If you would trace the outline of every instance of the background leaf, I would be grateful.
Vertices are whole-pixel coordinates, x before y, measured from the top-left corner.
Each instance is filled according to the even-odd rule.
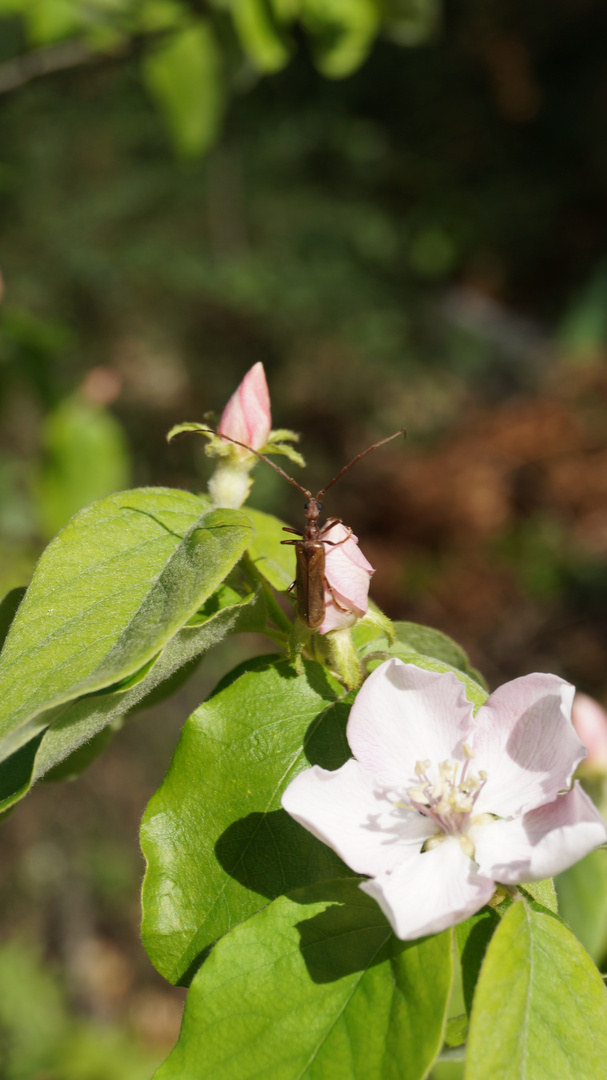
[[[272,9],[267,0],[232,0],[231,9],[234,25],[244,51],[253,61],[259,71],[270,73],[279,70],[288,62],[291,52],[291,47],[284,33],[272,16]]]
[[[233,681],[229,681],[186,721],[166,779],[148,805],[141,828],[141,846],[148,863],[143,892],[143,941],[153,963],[170,982],[186,981],[200,962],[201,954],[213,941],[272,899],[294,887],[349,873],[334,853],[289,817],[280,805],[280,796],[294,775],[316,762],[333,770],[351,756],[344,734],[351,699],[318,663],[306,662],[304,675],[297,675],[288,663],[260,659]]]
[[[607,851],[598,850],[591,853],[555,879],[560,914],[596,962],[603,958],[607,941]]]
[[[128,451],[122,427],[109,412],[89,403],[79,396],[74,396],[62,402],[46,419],[41,433],[45,454],[35,481],[38,511],[44,537],[50,539],[63,527],[70,517],[87,504],[128,487],[130,479],[130,467]]]
[[[25,743],[53,718],[47,711],[84,694],[104,688],[134,674],[158,652],[227,575],[248,544],[252,527],[245,515],[231,509],[206,513],[206,502],[194,496],[168,489],[137,489],[103,499],[77,514],[43,553],[0,655],[0,755],[5,757]]]
[[[224,104],[224,90],[221,75],[221,60],[214,33],[208,20],[198,20],[182,27],[153,45],[144,58],[143,67],[144,82],[163,113],[177,151],[185,157],[196,156],[205,151],[215,140],[223,114]]]
[[[369,51],[379,27],[380,14],[379,5],[375,0],[302,0],[302,21],[312,36],[312,49],[318,69],[327,77],[340,78],[349,75],[362,63]]]
[[[452,977],[451,934],[447,933],[410,943],[397,940],[377,905],[358,890],[356,881],[333,881],[298,890],[274,902],[219,942],[191,986],[178,1045],[156,1075],[156,1080],[188,1077],[194,1080],[252,1080],[264,1075],[278,1080],[424,1080],[440,1048]]]
[[[442,661],[459,670],[484,686],[483,676],[475,669],[471,665],[467,654],[463,648],[447,635],[436,629],[411,622],[397,621],[393,625],[398,640],[409,648],[428,656]]]
[[[571,932],[555,917],[533,909],[532,905],[520,902],[512,905],[500,923],[488,948],[478,982],[470,1021],[465,1080],[485,1080],[489,1077],[498,1077],[502,1080],[552,1080],[556,1077],[587,1078],[603,1077],[607,1058],[607,998],[602,980],[591,960]],[[499,1017],[500,1036],[496,1038],[496,1023]]]
[[[249,546],[248,553],[258,572],[278,591],[284,591],[295,581],[295,558],[294,547],[290,545],[281,545],[281,541],[291,537],[283,531],[284,523],[274,516],[247,507],[246,512],[253,523],[253,536]]]

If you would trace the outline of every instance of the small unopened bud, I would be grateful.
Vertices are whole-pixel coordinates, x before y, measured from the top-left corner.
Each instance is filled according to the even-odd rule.
[[[269,439],[271,428],[270,398],[263,365],[260,361],[251,368],[225,406],[217,431],[221,434],[226,435],[250,446],[255,450],[261,450]],[[230,444],[230,453],[237,458],[245,459],[253,457],[242,447]]]

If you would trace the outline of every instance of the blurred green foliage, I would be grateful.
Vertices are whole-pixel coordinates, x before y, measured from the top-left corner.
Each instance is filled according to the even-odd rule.
[[[417,45],[432,35],[438,22],[437,0],[225,0],[212,0],[201,8],[175,0],[0,0],[0,14],[19,20],[20,45],[0,73],[0,89],[10,89],[48,71],[141,51],[143,80],[165,118],[177,152],[187,159],[208,149],[217,136],[225,98],[261,73],[274,73],[286,65],[297,48],[297,35],[303,31],[309,39],[309,49],[320,71],[330,78],[343,78],[357,69],[367,56],[377,35],[382,32],[400,45]]]
[[[66,994],[57,975],[45,965],[32,944],[16,940],[0,946],[0,1050],[3,1080],[147,1080],[163,1055],[150,1053],[136,1038],[125,1023],[109,1025],[76,1016],[69,1010]]]

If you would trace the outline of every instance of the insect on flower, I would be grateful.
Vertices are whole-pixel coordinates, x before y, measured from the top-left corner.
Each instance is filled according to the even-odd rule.
[[[310,629],[322,628],[326,613],[327,594],[337,611],[349,615],[356,607],[345,607],[326,573],[326,554],[325,547],[336,548],[356,541],[351,528],[347,527],[346,535],[337,540],[328,539],[328,534],[337,526],[342,526],[340,518],[328,518],[320,528],[318,522],[322,509],[321,498],[349,469],[370,452],[402,434],[407,437],[403,427],[388,437],[372,445],[357,455],[323,488],[315,496],[259,451],[221,432],[214,432],[220,437],[245,448],[263,460],[306,496],[305,510],[306,524],[303,532],[287,527],[285,531],[295,534],[299,539],[282,541],[283,545],[295,545],[296,563],[296,580],[291,588],[296,588],[297,612],[300,619]],[[368,572],[373,570],[359,551],[358,565]]]

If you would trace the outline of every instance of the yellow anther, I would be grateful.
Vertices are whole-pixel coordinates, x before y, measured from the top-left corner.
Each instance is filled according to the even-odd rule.
[[[462,747],[463,753],[467,759],[471,759],[475,756],[472,748],[468,743],[464,743]]]
[[[417,787],[412,787],[407,790],[407,794],[412,801],[420,803],[425,803],[427,799],[425,788],[421,786]]]

